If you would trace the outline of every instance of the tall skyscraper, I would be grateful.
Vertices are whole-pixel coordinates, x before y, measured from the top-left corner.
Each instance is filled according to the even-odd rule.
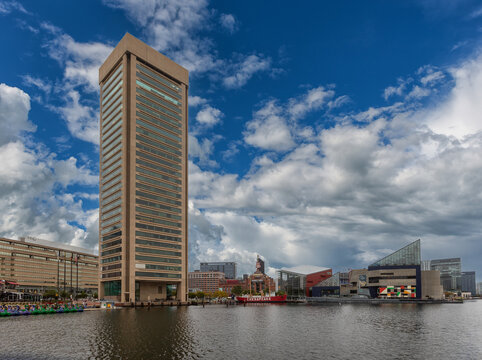
[[[461,290],[461,258],[449,258],[447,259],[439,259],[431,260],[431,270],[436,270],[440,271],[441,284],[443,287],[444,291],[454,291]]]
[[[165,299],[173,296],[182,301],[187,300],[187,181],[188,71],[131,35],[127,33],[99,69],[101,115],[100,166],[100,232],[99,241],[100,274],[99,297],[125,302]]]

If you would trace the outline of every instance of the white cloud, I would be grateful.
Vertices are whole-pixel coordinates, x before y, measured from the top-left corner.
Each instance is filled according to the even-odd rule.
[[[23,75],[25,76],[22,76],[23,83],[28,86],[34,86],[39,89],[43,92],[48,95],[52,90],[52,86],[48,81],[28,75]]]
[[[99,133],[100,135],[99,114],[92,107],[80,104],[80,95],[78,91],[72,90],[66,94],[64,100],[66,105],[59,107],[51,107],[51,109],[61,114],[65,120],[70,133],[77,138],[98,145],[100,142]]]
[[[31,132],[36,130],[36,126],[28,120],[28,115],[30,108],[30,96],[20,89],[1,83],[0,86],[0,127],[2,131],[0,131],[0,146],[16,138],[23,131]]]
[[[209,3],[205,0],[150,0],[141,2],[132,0],[104,0],[105,5],[124,10],[130,20],[142,28],[148,44],[169,57],[190,71],[192,76],[207,74],[212,82],[221,80],[225,88],[236,89],[242,87],[257,73],[270,70],[271,66],[271,59],[260,54],[242,55],[238,54],[232,59],[226,59],[220,58],[213,38],[209,36],[210,32],[216,29],[214,21],[219,22],[215,17],[216,11],[209,9]],[[222,14],[219,20],[224,28],[231,32],[237,31],[238,24],[233,15]]]
[[[189,157],[191,158],[198,159],[199,165],[205,165],[213,167],[218,165],[216,162],[210,159],[214,149],[214,145],[213,141],[205,138],[200,142],[196,136],[189,134],[188,144],[189,150],[188,148]]]
[[[237,31],[238,30],[238,26],[237,22],[235,18],[232,14],[221,14],[220,17],[220,24],[225,28],[231,33],[233,33]]]
[[[23,13],[28,14],[28,11],[24,8],[22,4],[16,1],[3,1],[1,2],[0,3],[0,15],[4,15],[9,14],[15,11],[18,11]]]
[[[460,255],[468,268],[476,268],[482,252],[479,245],[482,208],[482,140],[481,123],[475,121],[480,113],[482,59],[476,58],[450,70],[455,83],[446,96],[434,98],[429,107],[413,106],[411,99],[382,108],[372,108],[359,114],[352,114],[351,118],[365,123],[358,126],[347,120],[329,129],[322,129],[307,143],[295,145],[287,109],[273,101],[268,102],[254,115],[244,139],[255,139],[256,147],[272,140],[265,129],[258,134],[257,130],[271,122],[287,129],[285,138],[294,142],[282,157],[262,155],[252,161],[250,171],[243,176],[203,171],[194,164],[189,164],[191,211],[204,226],[191,226],[189,235],[197,240],[192,255],[196,264],[200,259],[213,260],[218,256],[225,260],[235,259],[247,272],[255,261],[251,254],[262,253],[273,267],[292,266],[303,264],[333,267],[335,271],[343,268],[364,266],[418,238],[422,238],[424,259]],[[436,131],[436,126],[447,125],[443,131]],[[265,138],[252,136],[265,133]]]
[[[291,149],[295,144],[286,120],[283,116],[282,110],[274,101],[270,101],[259,110],[254,113],[253,119],[246,124],[246,131],[243,133],[245,142],[250,145],[266,150],[285,151]]]
[[[24,130],[35,131],[35,127],[28,119],[30,104],[29,96],[21,90],[2,84],[0,88],[0,115],[9,115],[9,121],[16,120],[16,127],[5,121],[0,121],[0,134],[4,135],[0,148],[0,160],[2,167],[0,174],[0,211],[3,215],[0,219],[0,235],[11,238],[29,235],[51,240],[91,247],[98,242],[98,231],[95,210],[83,211],[81,200],[75,200],[73,195],[65,191],[69,185],[78,184],[90,186],[98,184],[98,176],[84,166],[80,166],[74,157],[64,160],[59,159],[44,146],[22,136]],[[12,104],[15,105],[15,112],[11,113]],[[7,96],[9,101],[3,101]]]
[[[246,57],[239,62],[232,65],[232,70],[228,71],[233,75],[226,76],[223,81],[224,86],[231,89],[239,88],[245,85],[255,74],[259,72],[266,71],[271,68],[271,59],[262,57],[261,55],[257,55],[253,54]]]
[[[221,118],[222,119],[224,115],[220,110],[209,105],[206,105],[197,113],[196,117],[196,121],[203,126],[207,127],[211,127],[221,122]]]
[[[288,112],[292,118],[297,119],[303,118],[308,112],[321,109],[325,105],[329,99],[333,98],[335,92],[332,90],[327,90],[322,86],[315,88],[311,89],[305,94],[298,98],[294,98],[289,100],[288,107]]]
[[[207,103],[207,99],[197,96],[189,96],[188,101],[189,106],[195,107],[206,104]]]
[[[44,23],[42,27],[52,33],[53,39],[49,41],[47,45],[50,56],[59,62],[64,68],[64,86],[72,87],[81,86],[86,91],[95,93],[99,93],[98,76],[98,70],[107,57],[112,52],[113,47],[102,43],[96,42],[81,43],[74,40],[71,36],[62,33],[60,29]]]
[[[460,139],[475,133],[482,131],[482,122],[480,116],[482,112],[482,103],[480,100],[482,97],[482,56],[469,60],[457,67],[454,67],[448,70],[455,82],[455,86],[451,89],[446,101],[438,106],[427,114],[425,122],[431,129],[437,133],[449,136],[454,136]]]
[[[303,139],[310,138],[314,131],[309,127],[298,128],[297,120],[304,118],[310,112],[320,110],[324,107],[334,106],[339,106],[346,100],[342,100],[336,105],[331,101],[336,93],[321,86],[312,89],[308,89],[305,94],[289,99],[286,104],[281,105],[275,100],[271,100],[253,114],[253,119],[246,124],[246,130],[243,132],[244,140],[247,144],[266,150],[281,151],[287,151],[294,147],[297,139]]]
[[[417,85],[415,85],[412,89],[407,95],[406,98],[409,99],[419,99],[427,96],[430,95],[430,90],[426,88],[423,88]]]

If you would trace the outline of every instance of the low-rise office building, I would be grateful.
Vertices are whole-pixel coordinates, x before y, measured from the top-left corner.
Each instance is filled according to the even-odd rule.
[[[435,270],[431,271],[422,271],[420,260],[420,240],[416,241],[368,266],[368,269],[360,269],[352,270],[348,273],[336,273],[333,277],[323,281],[313,287],[312,296],[364,296],[372,298],[397,298],[420,299],[443,299],[443,291],[440,282],[440,272]]]
[[[17,291],[31,293],[42,293],[48,290],[64,291],[73,294],[84,292],[92,294],[98,291],[98,280],[99,276],[98,257],[89,250],[77,247],[50,241],[28,237],[17,240],[0,238],[0,279],[5,280],[5,284],[14,284]]]
[[[312,296],[312,287],[322,281],[331,277],[332,275],[332,269],[315,266],[302,265],[294,268],[284,268],[277,271],[278,289],[283,291],[290,297],[297,297]]]

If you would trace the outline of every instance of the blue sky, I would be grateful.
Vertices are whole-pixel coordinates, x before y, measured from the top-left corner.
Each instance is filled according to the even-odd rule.
[[[461,256],[464,270],[476,270],[481,280],[482,160],[482,104],[482,58],[481,54],[482,4],[476,1],[379,1],[305,2],[296,7],[284,2],[164,1],[111,0],[79,2],[57,1],[0,1],[0,35],[4,55],[0,60],[0,160],[4,167],[0,177],[0,235],[13,238],[30,235],[95,249],[98,238],[98,67],[127,31],[133,34],[190,70],[189,145],[189,214],[190,268],[194,270],[200,261],[215,260],[238,261],[242,273],[253,270],[257,252],[264,256],[270,269],[306,264],[344,269],[364,266],[420,237],[424,259]]]

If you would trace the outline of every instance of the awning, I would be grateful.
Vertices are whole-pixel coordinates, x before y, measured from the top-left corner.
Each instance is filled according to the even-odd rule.
[[[11,281],[7,281],[7,284],[14,285],[20,285],[18,283]]]

